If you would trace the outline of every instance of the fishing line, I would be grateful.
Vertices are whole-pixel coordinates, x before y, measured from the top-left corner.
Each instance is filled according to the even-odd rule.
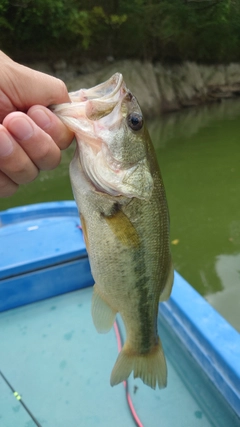
[[[137,427],[144,427],[139,418],[136,412],[130,395],[129,390],[128,380],[122,382],[125,388],[126,398],[129,409],[133,419]],[[114,323],[114,329],[117,341],[118,353],[119,351],[119,354],[122,349],[123,343],[123,339],[120,328],[118,320],[116,318],[116,321]]]
[[[23,401],[22,398],[17,391],[15,391],[11,384],[9,382],[0,370],[0,374],[3,379],[8,386],[12,391],[14,396],[24,408],[28,414],[34,422],[35,423],[37,427],[42,427],[41,425],[34,416]]]

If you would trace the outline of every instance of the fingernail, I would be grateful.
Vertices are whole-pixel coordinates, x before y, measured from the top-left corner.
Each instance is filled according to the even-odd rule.
[[[1,132],[0,137],[0,155],[1,157],[5,157],[9,155],[13,152],[13,148],[14,148],[12,140],[9,137],[5,132]]]
[[[12,135],[17,139],[21,141],[27,140],[33,135],[34,131],[33,127],[30,122],[26,119],[22,117],[20,118],[16,118],[12,120],[10,124],[9,129]]]
[[[51,126],[52,122],[50,118],[46,112],[39,108],[40,109],[37,109],[32,112],[31,113],[31,117],[37,125],[43,129],[44,130],[48,129]]]

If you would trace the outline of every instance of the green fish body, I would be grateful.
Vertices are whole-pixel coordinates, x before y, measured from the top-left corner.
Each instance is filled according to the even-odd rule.
[[[77,92],[71,95],[72,103],[54,107],[54,111],[75,133],[77,141],[77,148],[70,166],[70,176],[74,195],[79,211],[92,272],[95,282],[92,301],[92,315],[94,324],[99,332],[108,332],[113,325],[116,313],[120,313],[126,329],[126,341],[111,374],[111,385],[115,385],[127,379],[133,370],[134,377],[140,377],[144,383],[153,388],[157,385],[161,388],[166,386],[167,378],[166,362],[157,329],[157,321],[159,302],[167,299],[171,292],[173,280],[173,271],[169,241],[169,216],[164,187],[152,144],[136,99],[126,87],[121,74],[117,73],[106,82],[94,88]]]

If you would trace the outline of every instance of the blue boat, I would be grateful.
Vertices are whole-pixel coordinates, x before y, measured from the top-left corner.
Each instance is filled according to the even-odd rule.
[[[0,426],[5,427],[85,427],[92,426],[117,427],[137,425],[147,427],[193,427],[202,426],[231,427],[240,426],[240,334],[230,325],[176,272],[172,294],[169,301],[159,304],[159,331],[166,356],[168,368],[168,387],[163,390],[153,390],[143,384],[141,380],[132,377],[122,385],[112,388],[109,383],[111,371],[117,355],[119,341],[125,332],[119,317],[116,328],[105,335],[99,335],[94,328],[91,317],[91,297],[93,281],[90,270],[76,205],[74,201],[66,201],[25,206],[0,212]]]

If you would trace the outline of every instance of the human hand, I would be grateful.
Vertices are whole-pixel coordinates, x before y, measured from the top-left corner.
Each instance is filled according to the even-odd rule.
[[[40,170],[49,170],[57,167],[61,158],[61,150],[69,146],[74,136],[62,122],[46,107],[52,104],[56,104],[70,101],[65,84],[60,80],[16,63],[0,51],[1,74],[0,79],[0,197],[8,197],[15,193],[19,185],[30,182],[38,176]]]

